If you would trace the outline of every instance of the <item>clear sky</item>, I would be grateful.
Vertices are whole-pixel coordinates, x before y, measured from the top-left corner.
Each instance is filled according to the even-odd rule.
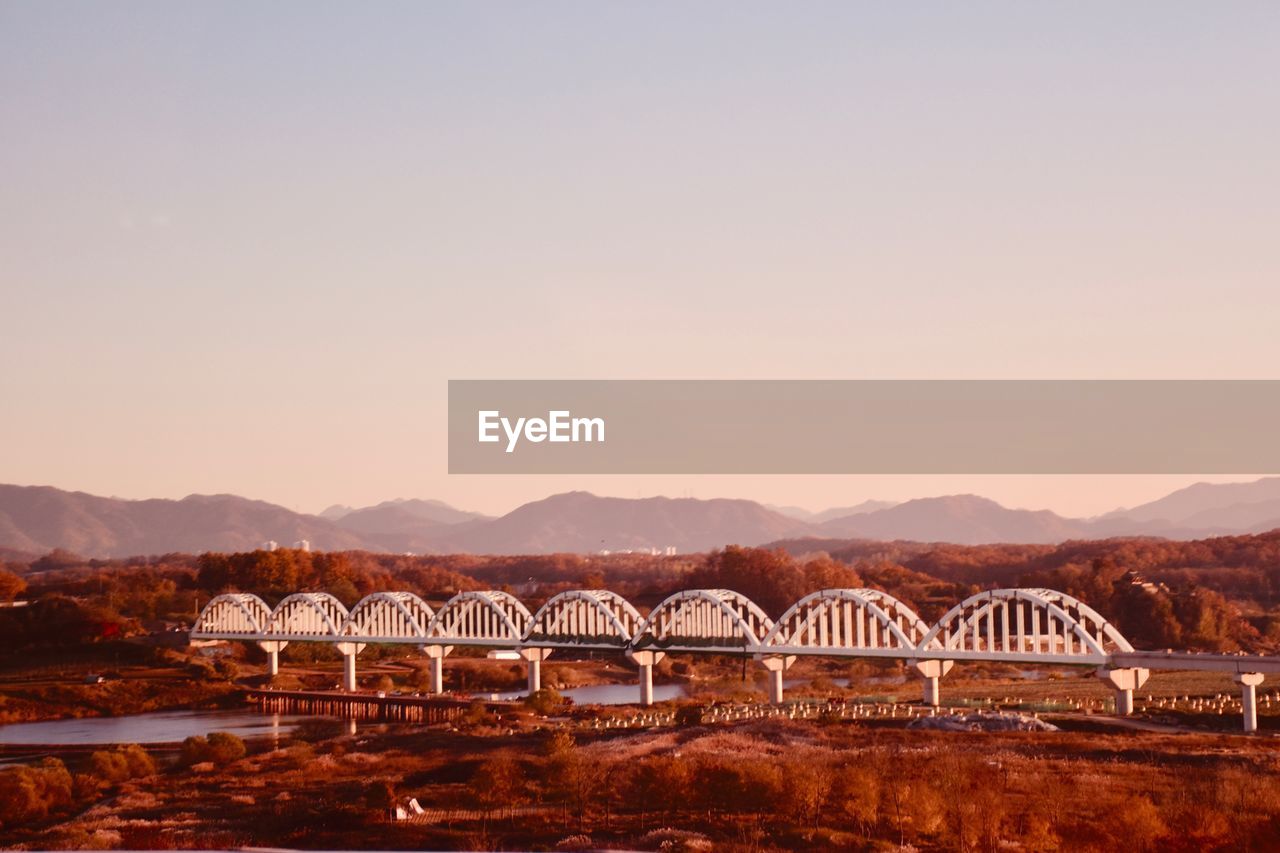
[[[135,497],[230,491],[309,511],[400,496],[433,497],[492,513],[567,487],[613,494],[727,495],[816,507],[971,490],[1014,504],[1086,514],[1155,497],[1189,478],[448,477],[444,404],[448,378],[1276,378],[1280,357],[1280,4],[1273,2],[887,3],[208,3],[0,1],[0,480]]]

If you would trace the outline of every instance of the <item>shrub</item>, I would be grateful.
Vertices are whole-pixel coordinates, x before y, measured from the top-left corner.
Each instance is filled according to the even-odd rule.
[[[90,758],[90,772],[99,779],[108,783],[117,783],[140,777],[152,775],[157,771],[154,759],[140,746],[135,743],[110,751],[95,751]]]
[[[217,765],[223,765],[242,758],[246,753],[246,748],[242,739],[233,734],[225,732],[214,732],[207,737],[195,736],[188,737],[183,743],[180,754],[179,763],[184,766],[191,767],[197,764],[208,762]]]
[[[285,765],[293,769],[300,769],[306,766],[315,759],[315,751],[311,744],[304,742],[297,742],[288,747],[285,753]]]
[[[491,724],[495,722],[495,718],[482,701],[477,700],[470,703],[466,711],[460,720],[460,725],[466,728],[473,728]]]
[[[691,726],[702,725],[704,718],[704,710],[702,706],[698,705],[687,705],[678,709],[676,713],[676,721],[679,726]]]
[[[99,779],[108,783],[118,783],[130,779],[128,763],[123,754],[118,751],[95,751],[90,758],[90,772]]]
[[[14,827],[37,822],[68,810],[73,801],[73,779],[61,760],[49,758],[35,766],[11,768],[0,772],[0,827]]]
[[[219,765],[230,763],[243,757],[246,753],[246,747],[243,740],[236,735],[226,732],[216,732],[209,735],[207,741],[210,751],[210,760]]]
[[[233,681],[239,676],[239,667],[237,663],[229,658],[225,657],[220,657],[214,662],[213,669],[217,676],[227,681]]]
[[[564,698],[553,688],[542,688],[525,698],[525,704],[537,714],[545,716],[554,712],[564,704]]]
[[[385,810],[394,806],[396,802],[396,795],[395,790],[391,782],[386,780],[378,780],[371,783],[366,790],[365,799],[368,806],[373,809]]]
[[[345,732],[343,721],[323,718],[310,718],[300,722],[292,732],[292,736],[295,740],[311,743],[318,743],[342,736]]]
[[[190,736],[184,740],[180,751],[179,762],[182,766],[190,767],[208,761],[210,756],[210,748],[205,736]]]

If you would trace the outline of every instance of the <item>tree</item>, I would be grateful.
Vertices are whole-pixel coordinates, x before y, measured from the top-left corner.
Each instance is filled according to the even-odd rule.
[[[833,786],[831,771],[827,756],[815,750],[805,750],[787,760],[783,774],[787,782],[783,787],[781,804],[787,814],[798,823],[816,825]]]
[[[474,804],[484,812],[487,833],[487,822],[493,811],[500,808],[508,809],[523,801],[525,788],[524,776],[518,764],[509,753],[499,752],[489,757],[478,766],[468,785],[469,794]]]
[[[624,780],[631,801],[637,804],[641,810],[642,825],[647,827],[647,816],[650,811],[661,812],[669,819],[690,803],[689,791],[692,787],[693,775],[692,765],[686,758],[669,754],[655,754],[638,759],[633,763]]]
[[[0,566],[0,601],[7,602],[12,602],[27,589],[27,582],[16,574]]]
[[[839,767],[835,773],[830,798],[839,813],[852,820],[864,837],[869,838],[871,830],[879,821],[881,794],[880,774],[863,761],[851,761]]]

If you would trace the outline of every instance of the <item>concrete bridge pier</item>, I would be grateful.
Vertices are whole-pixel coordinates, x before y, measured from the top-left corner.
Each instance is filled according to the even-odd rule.
[[[940,678],[948,674],[954,665],[954,661],[932,660],[917,660],[910,662],[923,678],[923,692],[922,701],[925,706],[936,707],[940,705]]]
[[[427,656],[430,662],[429,681],[429,693],[435,695],[443,694],[443,661],[453,650],[453,646],[427,645],[421,647],[421,651]]]
[[[776,705],[782,704],[784,697],[783,679],[784,673],[796,660],[796,655],[756,655],[756,660],[760,662],[769,673],[768,682],[768,692],[769,702]]]
[[[541,689],[540,667],[543,660],[550,656],[552,650],[545,648],[524,648],[519,651],[521,656],[527,663],[527,678],[528,691],[531,696]]]
[[[268,675],[273,678],[279,674],[279,653],[288,645],[288,641],[282,641],[268,640],[257,643],[266,652],[268,660]]]
[[[1243,730],[1247,733],[1256,732],[1258,727],[1257,722],[1257,710],[1256,687],[1264,681],[1263,673],[1246,672],[1234,674],[1233,680],[1241,685],[1243,717]]]
[[[653,705],[653,685],[652,678],[653,666],[662,660],[665,656],[665,652],[650,650],[632,650],[627,652],[628,658],[639,666],[640,704],[646,706]]]
[[[1133,714],[1133,691],[1141,687],[1149,678],[1150,670],[1145,668],[1125,668],[1109,669],[1102,667],[1097,670],[1097,676],[1102,680],[1112,686],[1115,691],[1115,698],[1116,714],[1120,716],[1127,716]]]
[[[335,644],[337,649],[343,656],[343,691],[353,692],[357,689],[356,676],[356,655],[364,648],[366,644],[343,641]]]

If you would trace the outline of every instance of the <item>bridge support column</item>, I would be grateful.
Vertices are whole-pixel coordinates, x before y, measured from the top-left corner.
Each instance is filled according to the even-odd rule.
[[[364,648],[366,644],[343,641],[336,644],[336,648],[343,656],[343,691],[353,692],[357,689],[356,678],[356,655]]]
[[[1149,678],[1150,670],[1143,668],[1132,668],[1110,669],[1103,667],[1097,670],[1097,676],[1115,689],[1115,695],[1116,715],[1121,716],[1127,716],[1133,714],[1133,691],[1141,687]]]
[[[430,662],[429,679],[429,693],[436,695],[443,693],[443,659],[452,652],[453,646],[426,645],[421,647],[421,651],[427,656]]]
[[[760,662],[768,672],[768,697],[771,704],[782,704],[784,698],[783,679],[784,673],[796,660],[796,655],[757,655],[756,660]]]
[[[952,669],[954,662],[939,660],[918,660],[910,662],[923,678],[923,692],[922,701],[925,706],[936,707],[940,704],[940,678],[944,676]]]
[[[648,706],[653,704],[653,683],[652,679],[653,667],[665,657],[665,653],[661,651],[647,650],[633,650],[627,652],[628,657],[639,666],[640,705]]]
[[[525,648],[520,650],[521,657],[527,662],[527,676],[528,691],[531,696],[541,689],[540,664],[544,660],[551,655],[552,650],[544,648]]]
[[[1243,730],[1247,733],[1257,732],[1257,716],[1256,687],[1263,682],[1265,676],[1261,673],[1238,673],[1233,676],[1235,682],[1241,685],[1243,717]]]
[[[279,674],[279,653],[288,645],[288,641],[268,640],[257,643],[266,652],[268,661],[267,668],[267,672],[268,676],[273,678]]]

